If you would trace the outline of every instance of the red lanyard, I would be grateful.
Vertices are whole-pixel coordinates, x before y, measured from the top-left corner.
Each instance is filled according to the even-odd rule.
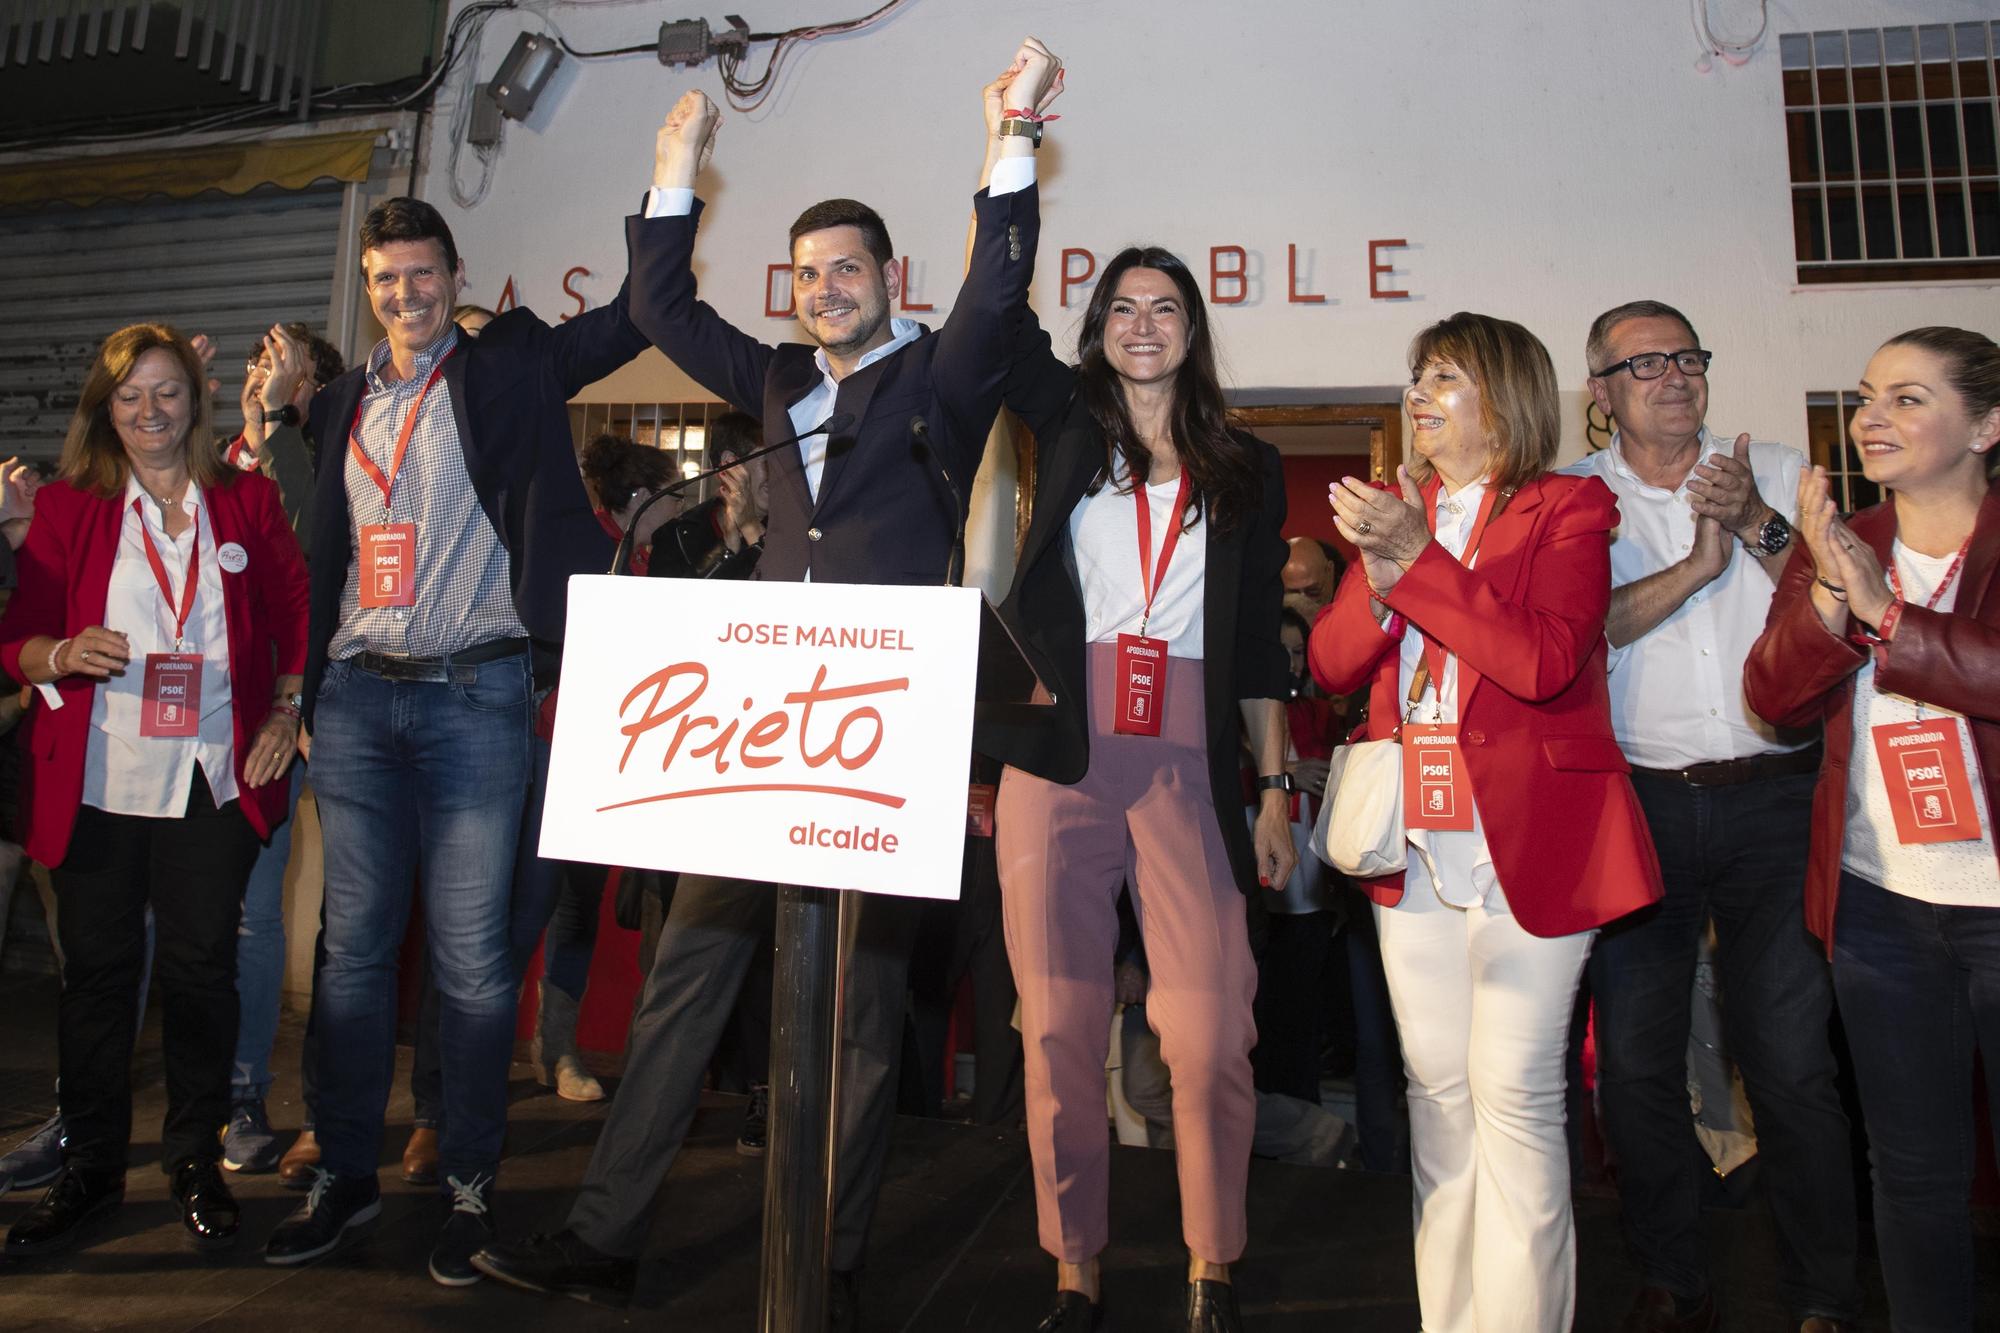
[[[175,623],[175,650],[179,650],[186,625],[196,600],[199,572],[199,513],[197,509],[194,519],[193,537],[185,579],[183,594]],[[132,509],[139,520],[147,557],[158,586],[170,612],[175,608],[170,579],[148,529],[140,500],[135,498]]]
[[[350,451],[360,467],[374,482],[382,493],[385,511],[389,509],[394,481],[400,471],[421,407],[430,390],[442,376],[446,363],[456,350],[456,345],[440,358],[411,407],[401,428],[386,476],[362,446],[359,435],[360,417],[358,412],[350,437]]]
[[[1137,528],[1142,589],[1146,597],[1139,630],[1140,636],[1144,638],[1153,603],[1162,584],[1182,531],[1181,516],[1185,509],[1190,490],[1190,476],[1183,465],[1172,512],[1173,519],[1161,549],[1157,569],[1152,565],[1150,500],[1148,487],[1135,481],[1134,492],[1137,509]]]
[[[1476,553],[1491,518],[1504,504],[1505,498],[1499,489],[1489,486],[1482,498],[1465,550],[1459,558],[1461,564],[1467,564]],[[1441,710],[1446,661],[1442,657],[1436,643],[1427,633],[1423,635],[1423,654],[1432,686],[1438,691]],[[1437,506],[1445,498],[1441,486],[1436,501],[1426,508],[1426,517],[1430,531],[1435,534],[1437,526]]]
[[[1943,577],[1925,604],[1925,610],[1934,609],[1956,577],[1968,553],[1971,539],[1969,535],[1957,552]],[[1887,574],[1888,582],[1897,599],[1901,600],[1903,596],[1900,580],[1892,558]]]

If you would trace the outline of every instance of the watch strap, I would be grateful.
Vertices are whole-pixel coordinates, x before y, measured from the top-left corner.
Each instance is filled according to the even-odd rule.
[[[1042,140],[1043,128],[1041,123],[1023,118],[1002,119],[997,134],[1002,137],[1014,136],[1027,138],[1038,147]]]

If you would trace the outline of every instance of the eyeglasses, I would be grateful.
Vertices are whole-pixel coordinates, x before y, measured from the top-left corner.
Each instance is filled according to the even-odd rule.
[[[1686,349],[1675,352],[1653,352],[1636,355],[1594,372],[1593,377],[1606,378],[1622,370],[1629,371],[1634,380],[1647,381],[1663,377],[1670,363],[1677,366],[1683,375],[1691,377],[1704,376],[1714,353],[1701,349]]]

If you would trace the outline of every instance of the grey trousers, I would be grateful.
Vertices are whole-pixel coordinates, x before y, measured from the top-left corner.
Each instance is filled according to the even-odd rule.
[[[690,1128],[709,1065],[757,950],[771,948],[777,889],[773,885],[687,874],[680,877],[628,1039],[626,1068],[567,1225],[592,1247],[615,1256],[636,1256],[643,1247],[656,1196]],[[907,996],[907,972],[919,901],[858,894],[849,957],[842,1050],[842,1114],[831,1259],[834,1269],[859,1269],[880,1186],[894,1111]]]

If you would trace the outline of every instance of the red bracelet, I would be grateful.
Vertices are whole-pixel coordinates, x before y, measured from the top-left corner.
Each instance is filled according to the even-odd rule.
[[[1848,636],[1850,641],[1861,647],[1870,648],[1889,642],[1900,619],[1905,603],[1899,598],[1892,601],[1881,617],[1878,625],[1872,630],[1863,624]]]
[[[273,702],[270,707],[271,712],[285,715],[295,720],[302,720],[302,712],[287,702]]]
[[[1059,114],[1040,114],[1030,110],[1003,109],[1003,119],[1020,119],[1040,124],[1062,118]]]

